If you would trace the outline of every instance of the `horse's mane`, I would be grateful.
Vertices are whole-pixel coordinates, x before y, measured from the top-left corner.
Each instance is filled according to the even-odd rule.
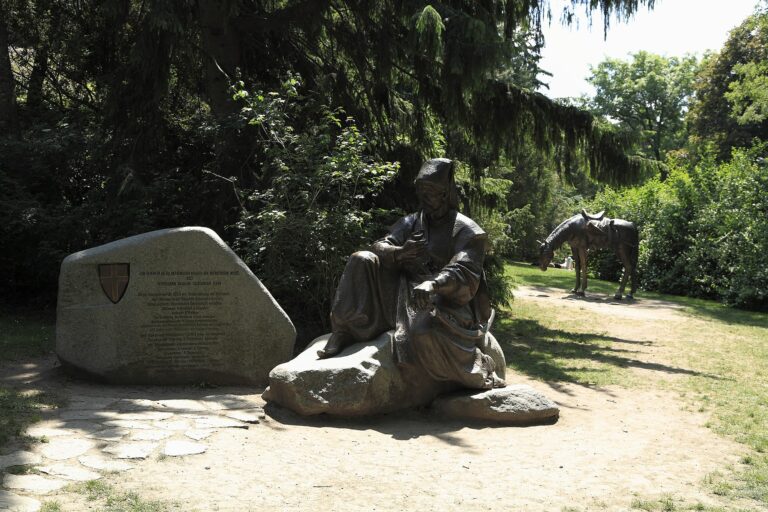
[[[557,245],[552,247],[554,249],[558,248],[563,242],[562,238],[565,233],[571,228],[571,223],[574,217],[579,217],[579,215],[576,215],[565,220],[558,225],[550,234],[545,240],[548,246],[552,246],[553,242]]]

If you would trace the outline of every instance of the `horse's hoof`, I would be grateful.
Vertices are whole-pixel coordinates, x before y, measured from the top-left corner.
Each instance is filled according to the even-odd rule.
[[[626,299],[631,300],[635,299],[634,298],[632,294],[627,294],[626,297]]]
[[[578,290],[575,288],[570,290],[570,293],[574,294],[578,294]]]
[[[617,294],[614,295],[614,299],[619,300],[623,299],[622,298],[622,295],[617,293]]]

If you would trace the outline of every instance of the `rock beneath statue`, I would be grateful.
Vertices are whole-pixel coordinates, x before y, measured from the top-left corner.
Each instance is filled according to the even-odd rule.
[[[526,425],[554,423],[559,418],[559,408],[555,403],[528,385],[519,384],[483,391],[464,390],[439,397],[433,402],[432,407],[434,411],[448,417],[464,420],[474,420],[512,425]]]
[[[317,351],[325,345],[329,334],[317,338],[297,357],[274,368],[269,375],[270,385],[262,396],[266,401],[277,404],[302,415],[314,415],[323,413],[339,416],[356,416],[382,414],[429,404],[437,395],[455,388],[453,384],[435,381],[413,367],[398,367],[393,356],[393,331],[388,331],[370,342],[354,344],[346,348],[337,356],[325,359],[318,359]]]
[[[65,369],[113,383],[138,384],[241,384],[266,385],[269,370],[292,356],[296,331],[289,318],[258,279],[227,245],[209,228],[185,227],[155,231],[131,237],[70,255],[62,263],[59,281],[56,351]]]

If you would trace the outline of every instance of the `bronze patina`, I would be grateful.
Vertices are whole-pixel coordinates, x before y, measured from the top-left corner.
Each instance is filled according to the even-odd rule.
[[[480,349],[492,319],[483,269],[487,235],[475,222],[457,211],[458,205],[452,160],[440,158],[424,162],[414,182],[421,206],[419,211],[402,218],[392,226],[388,235],[377,241],[366,251],[356,252],[350,257],[337,289],[331,312],[332,336],[318,354],[321,358],[333,357],[349,344],[368,341],[389,330],[395,329],[395,353],[398,364],[415,364],[435,380],[456,382],[468,388],[487,389],[506,385],[495,373],[494,360]]]
[[[639,238],[636,226],[632,222],[604,217],[604,212],[592,215],[583,210],[578,214],[560,223],[540,246],[539,267],[545,272],[554,256],[554,252],[566,242],[570,245],[575,265],[576,282],[572,292],[583,297],[587,286],[587,257],[589,249],[600,248],[611,248],[623,265],[624,269],[619,288],[614,296],[617,300],[622,298],[628,277],[630,278],[630,292],[625,296],[630,299],[635,295],[636,286]]]

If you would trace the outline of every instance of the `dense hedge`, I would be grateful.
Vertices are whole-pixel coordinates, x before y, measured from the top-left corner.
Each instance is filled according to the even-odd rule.
[[[768,146],[762,143],[750,149],[735,150],[730,161],[719,163],[709,157],[693,165],[681,157],[671,163],[669,178],[665,181],[654,179],[639,187],[623,189],[605,188],[588,204],[591,210],[606,210],[610,216],[630,220],[638,225],[641,237],[639,270],[641,286],[648,290],[722,300],[725,304],[757,310],[768,311],[768,163],[764,160]],[[594,268],[602,277],[617,278],[618,266],[611,254],[594,259]]]

